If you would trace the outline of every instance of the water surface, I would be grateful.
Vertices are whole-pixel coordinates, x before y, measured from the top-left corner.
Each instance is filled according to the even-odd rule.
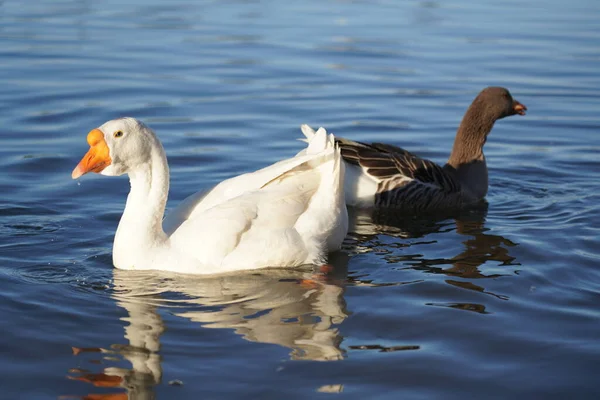
[[[599,268],[600,181],[600,32],[597,28],[600,3],[582,0],[474,2],[462,1],[246,1],[108,2],[31,0],[0,2],[0,197],[0,319],[4,324],[0,366],[3,395],[7,398],[190,398],[458,398],[598,398],[600,272]],[[69,174],[86,150],[85,134],[107,120],[125,115],[140,118],[156,130],[167,151],[172,174],[169,207],[201,188],[289,156],[301,149],[299,124],[310,123],[351,139],[389,142],[442,163],[447,158],[460,117],[477,92],[487,85],[505,85],[530,112],[498,122],[485,147],[491,178],[487,207],[440,218],[400,218],[360,212],[342,252],[331,259],[333,270],[325,273],[310,268],[294,271],[271,270],[206,278],[113,270],[111,260],[112,239],[129,189],[126,178],[85,177],[76,183]]]

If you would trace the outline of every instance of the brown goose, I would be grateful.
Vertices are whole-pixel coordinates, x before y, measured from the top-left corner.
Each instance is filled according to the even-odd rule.
[[[513,99],[509,91],[501,87],[488,87],[481,91],[467,110],[458,129],[451,154],[446,165],[442,166],[421,158],[399,147],[378,143],[367,144],[336,137],[346,164],[345,190],[346,204],[357,207],[392,207],[404,212],[433,212],[460,208],[477,202],[484,198],[488,189],[488,173],[483,147],[496,120],[516,114],[525,115],[527,107]],[[302,132],[310,139],[315,131],[307,125],[302,125]]]

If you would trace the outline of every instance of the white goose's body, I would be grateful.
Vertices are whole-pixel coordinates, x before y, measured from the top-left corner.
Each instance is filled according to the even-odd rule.
[[[88,171],[111,175],[130,174],[131,190],[114,240],[113,259],[115,267],[122,269],[158,269],[184,273],[205,274],[270,267],[292,267],[308,264],[321,264],[326,262],[328,252],[339,249],[347,230],[347,217],[343,193],[344,169],[339,150],[334,146],[334,138],[323,130],[319,131],[303,153],[255,172],[235,177],[222,182],[210,191],[190,196],[163,220],[169,185],[169,172],[165,154],[161,144],[151,130],[135,119],[127,118],[108,122],[87,136],[93,151],[96,139],[105,140],[109,155],[108,165],[94,171],[95,160],[86,162],[87,154],[72,175],[76,177]]]

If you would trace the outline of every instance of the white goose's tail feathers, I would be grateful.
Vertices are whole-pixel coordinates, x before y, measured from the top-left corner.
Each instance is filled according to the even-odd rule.
[[[303,130],[306,126],[306,141],[309,144],[305,150],[305,155],[320,155],[309,161],[311,167],[321,169],[322,181],[320,187],[324,186],[337,195],[337,191],[343,191],[344,171],[344,165],[342,161],[341,152],[335,142],[335,138],[333,134],[327,134],[326,128],[320,127],[316,132],[307,125],[303,125]],[[322,168],[332,168],[328,172]],[[333,163],[328,163],[331,159]]]
[[[333,134],[328,134],[325,128],[321,127],[316,131],[306,124],[302,124],[301,129],[307,139],[299,139],[307,142],[308,146],[305,150],[305,155],[316,154],[323,152],[328,158],[330,154],[333,154],[332,173],[324,175],[329,178],[332,179],[326,184],[330,189],[335,192],[339,190],[343,191],[344,173],[344,163],[342,162],[341,151],[335,142],[335,138]]]
[[[311,194],[305,209],[295,222],[294,227],[302,239],[308,251],[306,262],[317,264],[325,263],[329,252],[339,250],[348,228],[348,218],[345,201],[344,190],[344,175],[345,171],[340,149],[335,143],[335,137],[322,128],[315,131],[306,125],[305,133],[307,145],[297,156],[283,162],[280,166],[283,170],[269,179],[262,187],[283,184],[290,178],[293,187],[298,179],[315,190]]]
[[[314,129],[307,124],[302,124],[301,126],[301,130],[305,137],[304,139],[298,139],[301,141],[307,142],[311,140],[314,136],[316,133]]]
[[[333,134],[328,134],[324,128],[319,128],[316,132],[307,125],[303,125],[303,131],[307,139],[308,144],[305,155],[321,154],[310,161],[311,167],[319,170],[320,176],[320,183],[306,210],[296,223],[296,228],[300,234],[306,237],[312,237],[317,240],[313,245],[324,249],[325,254],[330,251],[338,250],[347,232],[348,220],[344,194],[344,165],[339,147],[335,143],[335,138]]]
[[[280,162],[274,165],[281,165],[282,170],[261,186],[263,188],[277,182],[281,182],[286,179],[311,170],[320,170],[328,161],[334,157],[336,150],[334,135],[327,135],[325,128],[320,128],[310,140],[307,140],[308,146],[291,159]]]
[[[313,131],[313,136],[307,136],[306,142],[308,143],[308,147],[306,149],[306,154],[316,154],[326,150],[332,148],[335,142],[332,134],[328,135],[326,129],[321,127],[315,132]]]

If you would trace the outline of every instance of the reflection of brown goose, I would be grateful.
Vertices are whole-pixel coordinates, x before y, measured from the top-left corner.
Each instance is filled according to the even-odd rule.
[[[344,350],[340,348],[342,338],[337,328],[348,316],[343,296],[344,290],[342,285],[347,276],[347,256],[338,252],[330,257],[333,269],[325,274],[308,270],[274,269],[204,277],[192,277],[158,272],[114,270],[114,297],[119,305],[127,311],[125,333],[126,345],[112,345],[110,349],[92,348],[72,350],[79,357],[98,357],[98,353],[105,358],[102,365],[120,355],[132,364],[132,369],[110,367],[104,368],[101,373],[79,370],[74,370],[69,378],[90,383],[97,386],[126,389],[129,400],[154,398],[154,386],[161,382],[163,372],[159,352],[161,346],[160,337],[166,328],[165,323],[158,312],[158,308],[168,308],[173,314],[198,323],[206,328],[221,329],[231,329],[248,341],[277,344],[291,349],[290,358],[296,360],[338,360],[344,357]],[[183,295],[166,298],[165,293],[178,293]],[[125,393],[114,393],[109,396],[123,396]]]
[[[397,251],[384,256],[389,262],[399,262],[409,265],[414,269],[436,274],[443,274],[450,277],[445,283],[465,289],[487,293],[500,298],[506,297],[487,292],[483,287],[474,284],[471,280],[482,278],[496,278],[498,274],[483,274],[478,267],[493,260],[503,265],[515,265],[515,257],[510,255],[509,249],[517,244],[501,236],[486,233],[485,220],[487,213],[487,204],[483,203],[481,207],[456,213],[432,217],[416,216],[408,216],[395,213],[391,210],[382,209],[364,210],[349,208],[350,235],[346,245],[350,252],[370,252],[374,247],[378,248],[378,234],[404,239],[396,247],[407,248],[399,256]],[[467,237],[463,242],[464,251],[450,258],[424,258],[422,254],[410,254],[410,247],[436,241],[434,237],[439,232],[454,231]],[[474,310],[484,306],[468,304],[459,307]],[[385,247],[390,250],[392,248],[388,242]]]
[[[488,188],[488,173],[483,148],[496,120],[516,114],[524,115],[527,108],[513,98],[507,89],[496,87],[488,87],[480,92],[466,112],[458,129],[452,151],[447,164],[442,167],[430,161],[419,157],[399,147],[379,143],[367,144],[340,138],[336,139],[342,150],[342,155],[346,163],[345,190],[346,204],[357,207],[394,207],[397,211],[414,212],[428,212],[447,209],[454,209],[478,202],[486,196]],[[302,131],[308,139],[313,138],[314,132],[308,125],[302,125]]]
[[[483,275],[479,269],[481,265],[489,261],[494,261],[499,262],[503,265],[514,265],[515,258],[509,254],[509,247],[515,247],[517,244],[508,239],[498,235],[485,234],[484,219],[456,219],[457,233],[473,237],[463,242],[466,250],[451,259],[452,267],[444,270],[444,274],[453,275],[462,278],[474,279],[483,278],[495,278],[500,276],[499,274]],[[470,281],[461,281],[449,279],[445,283],[465,289],[490,294],[498,298],[506,300],[507,296],[487,292],[484,287],[477,285]]]
[[[497,275],[491,276],[487,276],[483,275],[479,272],[478,267],[488,261],[496,261],[502,263],[502,265],[509,265],[513,263],[515,257],[510,256],[508,248],[516,246],[515,243],[501,236],[485,234],[484,219],[466,220],[456,219],[457,233],[464,235],[471,235],[473,237],[463,242],[465,246],[465,251],[452,258],[453,267],[446,270],[446,273],[453,273],[465,278],[497,277]]]

